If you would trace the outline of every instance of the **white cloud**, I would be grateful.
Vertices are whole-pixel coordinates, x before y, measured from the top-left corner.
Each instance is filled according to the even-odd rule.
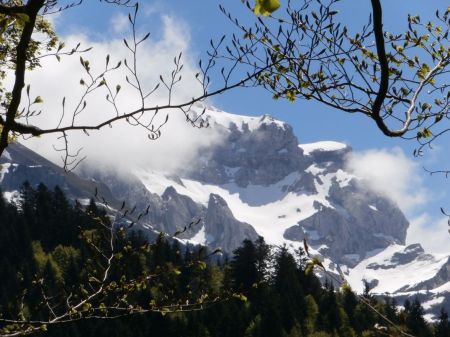
[[[414,207],[425,204],[430,198],[430,193],[424,188],[421,176],[421,167],[410,158],[406,156],[400,148],[395,148],[388,150],[384,149],[353,153],[349,158],[347,163],[348,169],[358,176],[364,179],[372,189],[390,198],[398,204],[403,211],[411,211]]]
[[[439,217],[432,217],[428,214],[424,213],[410,221],[410,226],[406,240],[407,244],[420,242],[427,252],[448,254],[450,245],[450,236],[448,232],[449,227],[448,224],[448,218],[443,216]]]
[[[398,147],[390,150],[382,149],[354,153],[348,159],[347,167],[356,175],[364,179],[372,189],[396,202],[399,206],[408,216],[410,220],[406,241],[407,244],[420,243],[428,253],[441,253],[448,254],[450,245],[450,236],[448,232],[448,219],[438,212],[438,208],[434,203],[440,198],[442,193],[424,187],[424,182],[422,178],[424,174],[423,168],[414,159],[409,157]]]
[[[83,146],[83,155],[87,155],[91,162],[128,167],[143,166],[155,169],[173,170],[186,165],[191,166],[200,150],[218,140],[217,134],[211,129],[196,129],[186,122],[185,117],[180,110],[160,111],[155,121],[162,121],[169,112],[169,122],[162,130],[162,137],[155,141],[148,140],[146,129],[131,126],[125,122],[114,123],[112,128],[105,128],[99,131],[91,132],[89,137],[82,132],[70,132],[69,137],[72,150]],[[190,39],[188,26],[180,20],[169,16],[161,17],[163,33],[161,39],[154,41],[151,36],[140,50],[138,64],[141,84],[146,91],[152,89],[159,81],[159,75],[168,76],[173,68],[173,60],[182,50],[184,59],[183,79],[176,89],[172,98],[172,103],[184,102],[199,94],[201,89],[195,78],[196,68],[190,60],[189,43]],[[60,63],[54,58],[43,59],[41,68],[27,74],[26,82],[31,84],[31,99],[38,95],[43,97],[44,102],[40,107],[43,113],[30,121],[41,128],[56,127],[61,117],[63,97],[66,97],[65,106],[66,110],[62,125],[70,125],[72,112],[83,95],[83,87],[79,84],[82,77],[86,82],[88,75],[82,69],[78,56],[64,57]],[[81,56],[89,61],[94,73],[104,67],[106,54],[110,54],[110,63],[115,65],[119,61],[128,58],[128,64],[132,65],[132,60],[122,41],[122,37],[108,41],[93,41],[83,35],[72,35],[62,37],[68,49],[80,42],[85,47],[93,46],[92,50]],[[114,109],[105,99],[107,92],[104,86],[87,97],[87,109],[77,116],[77,124],[91,125],[116,115]],[[123,66],[118,71],[106,78],[114,89],[119,82],[122,88],[119,95],[118,105],[121,112],[128,112],[139,108],[140,96],[125,80],[126,70]],[[62,143],[53,136],[46,136],[27,140],[24,144],[58,163],[60,154],[53,150],[53,145],[61,147]],[[148,99],[148,107],[167,104],[167,91],[162,87]],[[119,19],[116,25],[119,29],[122,23]],[[148,121],[149,116],[142,119]]]
[[[111,22],[112,28],[115,33],[122,33],[129,28],[129,23],[128,16],[124,14],[118,14],[114,16],[113,16],[111,20]]]
[[[152,3],[145,3],[143,7],[143,12],[146,17],[148,17],[161,12],[164,10],[164,3],[160,1],[152,1]]]

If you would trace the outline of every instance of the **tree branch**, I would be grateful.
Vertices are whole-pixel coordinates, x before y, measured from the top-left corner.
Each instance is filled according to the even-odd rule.
[[[15,118],[22,98],[22,90],[25,85],[25,76],[27,57],[27,52],[30,44],[31,38],[35,25],[38,12],[44,6],[45,0],[30,0],[25,7],[24,5],[25,12],[28,16],[28,20],[25,24],[17,49],[17,54],[15,63],[16,67],[15,74],[15,81],[12,93],[12,98],[7,111],[5,121],[0,121],[3,127],[0,137],[0,156],[8,145],[8,136],[13,127]]]

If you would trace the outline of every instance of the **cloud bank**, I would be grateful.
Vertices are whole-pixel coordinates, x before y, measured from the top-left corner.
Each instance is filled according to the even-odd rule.
[[[426,213],[424,213],[411,220],[410,227],[406,241],[408,244],[420,242],[427,252],[449,254],[450,236],[448,233],[448,218],[443,217],[431,216]]]
[[[357,176],[362,177],[373,190],[392,199],[393,201],[397,202],[401,209],[408,212],[417,206],[425,204],[428,200],[429,194],[423,185],[421,174],[421,168],[399,148],[391,149],[375,149],[362,152],[353,153],[348,159],[347,168]]]
[[[407,235],[406,243],[410,244],[419,242],[427,252],[448,254],[448,248],[450,244],[450,235],[448,235],[448,220],[439,213],[439,205],[435,204],[438,198],[433,192],[424,186],[424,172],[422,168],[414,159],[409,157],[400,148],[388,149],[375,149],[352,154],[348,159],[347,168],[356,175],[363,178],[372,189],[396,202],[410,220],[410,224]]]
[[[123,121],[98,131],[89,132],[89,136],[81,132],[72,132],[68,133],[71,150],[83,148],[81,156],[87,156],[90,164],[129,168],[142,167],[158,170],[174,171],[181,167],[192,165],[201,149],[218,141],[219,137],[214,131],[207,128],[197,129],[188,124],[182,112],[177,110],[159,112],[155,120],[157,126],[169,113],[169,121],[162,130],[162,137],[153,141],[148,139],[148,131],[141,127],[134,127]],[[194,77],[197,70],[189,49],[190,37],[188,26],[181,19],[168,16],[161,16],[161,36],[156,40],[151,36],[140,48],[137,62],[140,81],[145,91],[151,90],[159,82],[160,75],[167,77],[173,69],[174,64],[173,59],[182,52],[183,78],[172,95],[172,103],[184,102],[201,93],[201,87]],[[83,95],[83,86],[79,84],[81,79],[87,82],[87,75],[80,63],[79,55],[65,57],[59,62],[53,57],[43,59],[41,68],[27,74],[26,82],[31,85],[31,99],[39,95],[45,102],[39,105],[42,114],[29,121],[42,128],[57,127],[62,115],[62,101],[65,96],[65,114],[61,125],[71,124],[72,113]],[[61,37],[68,49],[80,42],[82,47],[93,47],[92,50],[82,55],[83,59],[89,60],[93,74],[104,69],[106,56],[110,54],[110,64],[114,65],[126,58],[131,66],[133,61],[123,42],[123,36],[105,41],[94,41],[85,35],[80,34]],[[87,97],[87,107],[76,119],[76,124],[91,125],[115,116],[116,112],[111,104],[106,101],[107,87],[101,87]],[[132,78],[123,65],[118,71],[105,77],[112,88],[121,85],[118,102],[120,112],[130,112],[140,107],[140,97],[138,92],[126,83],[126,76]],[[61,153],[54,151],[54,146],[60,148],[64,144],[53,135],[47,135],[40,138],[33,138],[22,142],[27,146],[57,163],[61,165]],[[161,86],[148,100],[147,106],[165,105],[168,101],[167,90]],[[111,20],[115,25],[115,31],[123,31],[125,23],[122,17],[116,17]],[[147,122],[152,115],[148,115]]]

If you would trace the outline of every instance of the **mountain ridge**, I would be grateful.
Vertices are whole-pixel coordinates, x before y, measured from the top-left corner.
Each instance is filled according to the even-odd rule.
[[[223,141],[199,155],[195,170],[191,167],[177,173],[158,172],[143,168],[133,169],[129,172],[97,171],[85,167],[79,170],[80,177],[69,176],[67,183],[61,176],[61,169],[50,163],[40,160],[18,143],[9,148],[9,158],[2,159],[1,185],[7,193],[18,189],[11,181],[16,182],[27,175],[35,181],[44,176],[57,177],[46,181],[53,184],[62,182],[68,192],[77,198],[92,195],[93,187],[78,191],[73,187],[89,185],[104,186],[102,192],[113,200],[112,207],[118,207],[118,200],[126,200],[127,204],[142,209],[149,207],[149,212],[136,227],[144,231],[172,233],[199,219],[198,225],[186,229],[178,239],[186,243],[207,245],[213,249],[220,247],[226,252],[232,252],[245,239],[255,240],[261,234],[269,244],[287,246],[295,249],[303,246],[305,238],[313,252],[323,256],[325,266],[331,270],[341,269],[353,288],[361,290],[363,278],[370,283],[373,292],[380,295],[386,292],[386,281],[392,273],[396,282],[391,281],[390,294],[400,299],[420,296],[431,319],[441,305],[450,307],[450,264],[448,256],[438,257],[425,253],[420,245],[404,246],[409,223],[395,202],[373,190],[361,179],[346,169],[346,160],[352,151],[351,147],[343,143],[328,141],[300,145],[290,126],[269,116],[255,117],[237,116],[214,109],[206,109],[206,117],[211,128],[221,135]],[[37,163],[44,169],[45,165],[51,174],[31,174]],[[412,272],[415,276],[421,272],[423,276],[414,278],[400,277]]]

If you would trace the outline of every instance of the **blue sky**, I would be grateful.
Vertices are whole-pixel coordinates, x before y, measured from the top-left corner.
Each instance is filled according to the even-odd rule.
[[[292,103],[282,100],[274,101],[269,93],[261,89],[239,89],[214,98],[212,103],[225,111],[248,115],[261,115],[267,113],[292,125],[300,142],[305,143],[323,140],[334,140],[349,143],[360,156],[359,159],[384,160],[392,160],[392,166],[384,174],[389,177],[389,170],[405,170],[404,175],[409,176],[403,183],[403,193],[395,196],[400,199],[405,199],[411,194],[421,199],[406,210],[409,219],[413,221],[417,228],[416,237],[423,236],[423,240],[433,240],[433,234],[439,236],[438,244],[442,250],[444,243],[450,244],[450,239],[439,211],[440,206],[450,208],[450,198],[447,192],[448,180],[441,176],[430,176],[422,170],[423,166],[436,169],[450,168],[450,151],[447,146],[448,139],[443,138],[432,151],[428,151],[423,158],[413,158],[412,153],[417,144],[415,141],[389,138],[383,136],[372,121],[365,117],[332,110],[314,102],[299,101]],[[191,61],[195,67],[195,59],[201,56],[207,48],[211,38],[216,39],[232,30],[231,25],[218,9],[220,3],[244,20],[254,19],[239,0],[196,0],[192,1],[180,0],[143,0],[138,28],[142,31],[151,31],[153,40],[165,39],[164,18],[170,17],[173,25],[179,26],[187,40],[185,47]],[[88,41],[103,43],[127,34],[121,30],[128,11],[96,1],[89,0],[80,7],[69,10],[55,19],[57,32],[63,37],[83,33]],[[431,5],[429,0],[383,0],[384,9],[385,27],[390,31],[402,30],[405,26],[407,13],[420,14],[423,18],[431,17],[436,9],[445,9],[448,5],[447,0],[433,0]],[[366,21],[371,1],[343,0],[339,6],[341,21],[353,27],[357,27]],[[365,167],[368,174],[377,167]],[[379,182],[396,185],[388,179]],[[402,177],[397,171],[391,178]],[[396,200],[401,204],[402,200]]]

